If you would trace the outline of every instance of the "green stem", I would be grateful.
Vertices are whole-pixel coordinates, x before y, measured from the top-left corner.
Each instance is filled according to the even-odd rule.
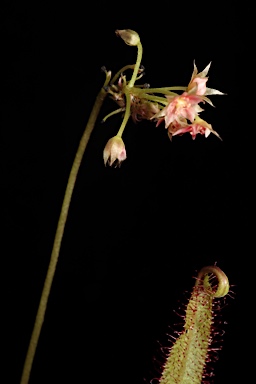
[[[103,102],[107,94],[107,92],[102,88],[97,97],[84,132],[79,144],[78,148],[70,173],[65,193],[59,218],[54,241],[50,260],[42,292],[30,341],[22,373],[20,384],[26,384],[29,382],[30,374],[39,338],[45,315],[48,299],[52,284],[60,251],[61,244],[63,236],[73,191],[81,162],[91,134]],[[106,81],[104,86],[108,84],[110,76],[110,73],[106,73]]]
[[[117,79],[119,78],[120,74],[121,74],[127,70],[128,69],[134,69],[135,65],[133,64],[131,65],[127,65],[121,68],[113,77],[111,81],[111,84],[114,84]]]
[[[168,104],[168,100],[166,98],[154,95],[148,95],[147,93],[144,93],[140,94],[141,98],[144,99],[149,100],[166,105]]]
[[[125,91],[124,89],[126,100],[126,105],[125,114],[121,125],[117,134],[118,137],[121,137],[125,128],[126,125],[130,116],[131,97],[130,94],[128,87],[125,87]]]
[[[186,91],[187,87],[181,86],[175,86],[171,87],[167,87],[153,88],[147,88],[146,91],[148,93],[156,93],[165,94],[170,91],[175,90],[181,90]]]
[[[120,108],[112,112],[105,116],[102,120],[102,122],[104,122],[110,117],[114,115],[123,111],[124,109],[125,108]]]
[[[142,53],[143,51],[141,42],[139,42],[137,46],[137,58],[136,62],[132,76],[131,80],[129,82],[128,87],[132,88],[133,87],[135,82],[137,78],[138,73],[140,66],[142,57]]]

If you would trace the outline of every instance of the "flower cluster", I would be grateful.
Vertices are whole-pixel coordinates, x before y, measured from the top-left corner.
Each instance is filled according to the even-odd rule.
[[[194,140],[197,134],[203,135],[207,137],[212,133],[221,139],[218,133],[213,129],[211,125],[198,116],[203,110],[200,104],[207,103],[214,106],[208,96],[213,95],[223,95],[223,93],[213,88],[207,88],[206,84],[208,80],[208,73],[211,63],[208,64],[204,70],[199,73],[194,61],[194,69],[188,86],[154,88],[150,88],[149,84],[134,85],[144,75],[144,67],[140,66],[142,55],[142,48],[138,34],[130,30],[117,30],[116,34],[122,38],[129,45],[137,46],[138,50],[137,60],[135,65],[128,65],[124,67],[116,74],[105,88],[110,97],[118,104],[119,108],[105,117],[103,121],[117,113],[123,113],[123,121],[117,135],[108,142],[104,151],[104,163],[111,165],[115,164],[120,165],[122,161],[126,159],[125,147],[121,137],[127,122],[130,117],[136,123],[144,119],[156,122],[157,127],[164,121],[170,140],[173,136],[182,135],[188,132]],[[127,70],[133,70],[131,79],[127,82],[127,75],[125,74]],[[174,91],[182,91],[181,95]]]
[[[199,117],[199,113],[204,110],[198,104],[206,102],[213,106],[211,101],[206,95],[223,94],[221,91],[206,87],[206,83],[208,79],[207,75],[210,67],[211,62],[202,72],[198,73],[197,67],[194,62],[194,70],[189,84],[186,91],[180,95],[166,96],[168,103],[160,112],[156,114],[153,118],[157,120],[157,126],[163,121],[165,121],[165,126],[168,130],[169,139],[176,135],[181,135],[187,132],[191,133],[192,139],[195,139],[197,134],[202,134],[208,137],[211,132],[221,139],[218,133],[212,129],[212,126]]]

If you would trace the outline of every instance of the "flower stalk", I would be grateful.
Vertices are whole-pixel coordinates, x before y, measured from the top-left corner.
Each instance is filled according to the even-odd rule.
[[[26,384],[28,383],[36,350],[45,316],[48,300],[59,256],[62,239],[64,234],[64,230],[67,219],[73,191],[83,156],[100,110],[103,102],[105,99],[107,94],[104,87],[107,86],[111,77],[111,72],[106,72],[106,79],[103,87],[100,91],[96,99],[87,124],[79,144],[73,164],[70,173],[63,201],[55,235],[51,256],[39,304],[33,329],[28,348],[22,374],[20,384]]]

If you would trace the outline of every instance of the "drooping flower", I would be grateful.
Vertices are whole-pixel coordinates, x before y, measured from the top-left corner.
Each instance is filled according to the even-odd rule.
[[[190,82],[188,86],[188,92],[191,93],[195,93],[193,94],[204,96],[217,94],[221,95],[225,94],[215,89],[209,88],[206,87],[206,82],[208,81],[208,77],[206,77],[210,68],[211,64],[211,62],[208,64],[202,72],[199,73],[194,61],[194,68]]]
[[[104,149],[103,154],[104,163],[105,165],[109,164],[110,166],[115,165],[115,167],[120,166],[122,162],[126,159],[126,151],[124,143],[121,137],[117,136],[115,136],[108,140],[108,141]]]
[[[193,123],[191,124],[184,125],[172,124],[168,127],[168,134],[170,138],[173,136],[177,135],[181,135],[187,132],[191,134],[193,140],[195,139],[197,134],[205,135],[205,137],[208,137],[210,133],[212,133],[217,136],[220,140],[222,140],[218,133],[212,129],[212,125],[207,123],[207,122],[200,118],[197,115]]]
[[[186,118],[192,123],[198,113],[204,110],[197,104],[204,100],[201,96],[184,92],[183,94],[176,96],[166,96],[169,102],[167,106],[163,108],[160,112],[153,116],[154,119],[161,120],[157,123],[157,127],[164,117],[165,123],[165,127],[168,128],[170,124],[176,121],[178,124],[182,125],[186,124]]]

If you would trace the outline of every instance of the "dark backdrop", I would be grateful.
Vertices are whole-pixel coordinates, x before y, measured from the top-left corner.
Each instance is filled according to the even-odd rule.
[[[68,382],[73,383],[102,382],[143,384],[158,376],[163,356],[160,346],[168,346],[167,333],[173,334],[169,327],[179,322],[173,310],[184,309],[187,293],[192,289],[196,272],[206,265],[216,263],[229,276],[232,293],[222,311],[225,332],[219,361],[215,364],[215,383],[234,382],[248,372],[242,366],[244,339],[250,315],[246,302],[246,292],[249,255],[252,165],[250,147],[249,115],[253,113],[253,104],[246,100],[250,82],[248,64],[251,69],[256,64],[247,45],[251,38],[250,9],[225,8],[209,3],[188,8],[185,4],[161,3],[115,3],[110,2],[57,4],[14,2],[6,2],[1,18],[3,71],[1,76],[2,90],[1,156],[2,160],[3,220],[3,317],[6,323],[2,332],[7,338],[4,356],[3,374],[7,374],[6,383],[18,384],[45,276],[67,179],[78,144],[97,94],[105,80],[100,68],[104,65],[114,72],[124,65],[136,62],[136,49],[126,45],[115,34],[116,29],[131,28],[140,34],[144,50],[145,81],[154,87],[188,84],[195,60],[200,72],[211,60],[208,86],[226,92],[227,96],[212,96],[215,109],[207,105],[202,115],[223,138],[223,142],[211,134],[206,140],[202,135],[194,141],[187,135],[169,140],[163,125],[156,128],[152,122],[128,123],[123,136],[127,151],[127,159],[119,169],[105,168],[102,153],[107,140],[116,134],[121,122],[120,115],[101,125],[100,120],[116,106],[110,99],[105,102],[90,141],[78,176],[46,316],[31,376],[31,384]]]

